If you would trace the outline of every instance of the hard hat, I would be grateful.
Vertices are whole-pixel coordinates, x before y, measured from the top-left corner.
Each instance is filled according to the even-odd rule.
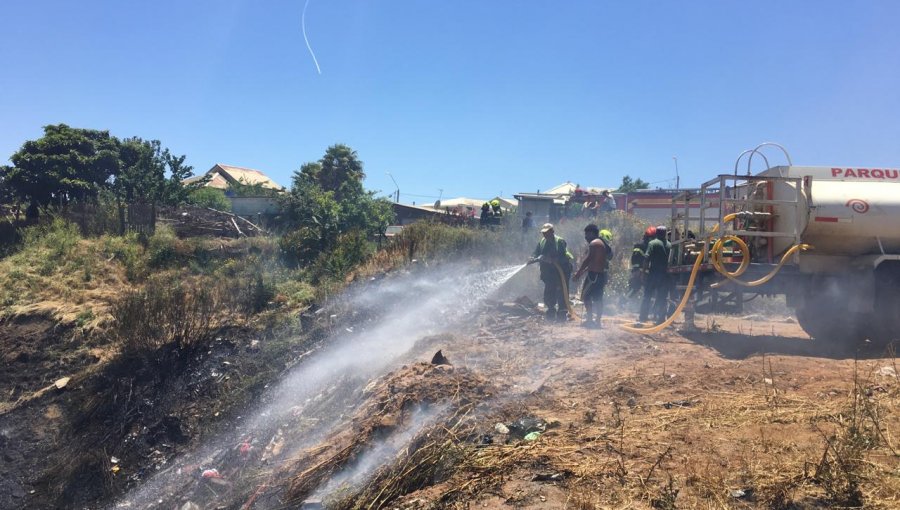
[[[656,233],[657,237],[665,237],[667,234],[667,227],[663,225],[661,225],[656,227]]]
[[[606,229],[602,229],[604,230],[600,230],[599,235],[601,238],[608,242],[611,242],[613,237],[612,232]]]
[[[554,228],[553,224],[549,223],[545,223],[542,227],[541,229],[541,233],[546,233],[554,230]]]
[[[654,237],[656,234],[656,227],[650,226],[645,231],[644,235],[648,237]]]
[[[490,204],[493,206],[499,206],[500,204],[499,200],[495,199],[490,202]]]

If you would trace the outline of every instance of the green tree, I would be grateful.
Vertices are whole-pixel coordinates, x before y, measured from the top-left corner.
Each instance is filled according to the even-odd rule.
[[[375,192],[365,191],[361,182],[364,177],[363,166],[355,151],[342,145],[331,146],[320,161],[302,165],[300,170],[294,173],[291,189],[281,197],[282,209],[292,230],[282,238],[282,247],[289,259],[299,263],[311,262],[323,256],[340,256],[341,263],[319,262],[318,267],[345,268],[353,262],[353,257],[363,257],[367,251],[358,248],[359,239],[382,234],[393,219],[393,206],[388,200],[375,198]],[[340,247],[342,240],[356,244],[354,249],[344,249]]]
[[[117,197],[128,204],[137,201],[151,202],[168,205],[177,205],[188,200],[191,192],[203,186],[209,179],[208,177],[187,185],[183,184],[184,179],[191,176],[193,168],[184,164],[186,156],[175,156],[157,140],[147,141],[137,137],[123,139],[119,145],[119,167],[114,177],[112,188]]]
[[[231,211],[231,203],[226,196],[223,190],[210,187],[204,187],[192,191],[189,196],[187,202],[200,207],[207,207],[221,211]]]
[[[8,166],[0,166],[0,204],[12,204],[15,200],[15,194],[4,177],[12,168]]]
[[[330,191],[334,193],[334,197],[339,201],[362,194],[363,190],[362,182],[365,177],[362,163],[359,159],[357,153],[348,146],[341,144],[336,144],[329,147],[324,155],[318,162],[304,164],[300,171],[304,178],[318,185],[325,191]]]
[[[147,201],[166,204],[177,204],[185,201],[192,190],[205,184],[205,179],[185,187],[181,182],[191,174],[193,168],[184,164],[185,156],[174,156],[156,140],[146,141],[136,137],[119,140],[107,131],[73,128],[63,124],[44,126],[44,135],[36,140],[28,141],[10,158],[14,166],[0,167],[0,179],[15,199],[28,204],[26,215],[36,217],[40,207],[55,204],[63,205],[73,201],[95,202],[101,190],[109,189],[120,205],[136,201]]]
[[[624,193],[642,189],[648,189],[650,185],[646,182],[639,178],[633,181],[630,176],[626,175],[622,178],[622,182],[620,186],[616,191]]]
[[[87,201],[95,198],[99,191],[116,171],[118,166],[118,141],[106,131],[72,128],[64,124],[44,126],[44,136],[39,139],[25,142],[21,148],[10,157],[14,166],[2,168],[2,179],[18,199],[28,204],[26,215],[36,217],[40,207],[55,203],[63,204],[75,200]]]
[[[281,190],[267,187],[260,183],[249,184],[242,179],[236,183],[229,184],[229,195],[237,197],[276,197],[280,195]]]

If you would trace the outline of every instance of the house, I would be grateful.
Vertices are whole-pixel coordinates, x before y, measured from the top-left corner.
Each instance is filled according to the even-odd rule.
[[[197,181],[206,176],[212,176],[205,186],[223,190],[231,203],[232,212],[241,216],[270,215],[279,213],[279,206],[274,194],[283,192],[285,188],[274,181],[261,171],[253,169],[228,165],[217,163],[202,176],[196,176],[185,179],[184,183],[189,184]],[[236,185],[256,186],[276,192],[262,193],[258,196],[236,195],[230,192],[231,188]]]
[[[435,210],[431,208],[420,206],[393,203],[392,206],[395,217],[396,225],[405,226],[417,221],[428,220],[439,220],[444,214],[440,211]]]
[[[603,191],[612,191],[613,188],[583,187],[568,181],[541,192],[515,194],[514,198],[518,201],[517,208],[517,215],[522,218],[530,211],[536,224],[555,222],[566,215],[567,211],[576,204],[582,205],[598,199]]]
[[[232,185],[238,184],[251,185],[260,185],[265,188],[274,190],[283,191],[285,188],[275,182],[269,177],[261,171],[253,169],[228,165],[217,163],[202,176],[196,176],[185,179],[184,183],[189,184],[195,182],[208,175],[212,176],[205,186],[225,190],[229,189]]]
[[[573,209],[597,202],[603,191],[609,191],[616,203],[616,209],[625,211],[650,223],[666,224],[670,222],[672,213],[672,199],[685,189],[672,189],[638,190],[625,193],[617,193],[611,188],[581,187],[569,181],[542,192],[516,194],[515,198],[519,199],[518,215],[522,217],[528,212],[532,212],[535,222],[539,224],[546,222],[555,222],[571,213]],[[700,203],[692,203],[689,209],[699,209]],[[714,200],[710,200],[708,207],[718,207]]]

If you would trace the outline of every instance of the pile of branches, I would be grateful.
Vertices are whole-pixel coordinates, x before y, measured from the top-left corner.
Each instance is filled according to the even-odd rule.
[[[159,221],[171,226],[179,237],[207,236],[236,238],[245,237],[252,237],[267,234],[262,228],[242,217],[231,213],[203,207],[187,206],[183,206],[176,208],[167,208],[161,211]]]

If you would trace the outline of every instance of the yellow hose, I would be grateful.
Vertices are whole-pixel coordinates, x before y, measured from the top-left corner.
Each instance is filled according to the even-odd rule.
[[[718,239],[713,245],[710,258],[715,269],[731,281],[743,286],[752,287],[761,285],[769,281],[782,267],[792,255],[798,251],[813,248],[807,244],[798,244],[793,246],[785,252],[777,266],[765,276],[755,281],[747,282],[736,279],[746,271],[750,263],[750,255],[749,248],[743,240],[733,235],[727,235]],[[694,262],[686,289],[676,310],[662,324],[644,328],[620,325],[623,330],[635,333],[650,334],[660,332],[671,324],[686,305],[692,291],[697,274],[707,251],[706,243],[704,243],[701,253]],[[723,254],[724,244],[728,239],[735,242],[742,252],[742,262],[736,271],[729,271],[724,266],[721,260]],[[713,227],[711,235],[717,232],[723,223],[728,223],[738,216],[736,212],[724,217],[722,222]],[[726,282],[714,283],[710,288],[717,288]]]
[[[575,312],[570,300],[569,296],[568,283],[564,273],[560,266],[557,262],[553,262],[553,263],[559,274],[562,286],[562,291],[565,298],[566,306],[571,318],[577,321],[579,318]]]
[[[641,328],[624,325],[619,326],[626,331],[635,333],[650,334],[660,332],[671,324],[682,310],[687,303],[693,288],[694,283],[698,272],[706,253],[705,243],[701,255],[695,260],[685,292],[682,297],[680,302],[673,314],[660,324],[651,327]]]
[[[715,243],[710,256],[713,265],[717,271],[736,284],[747,287],[755,287],[764,284],[774,277],[791,256],[798,251],[810,249],[812,247],[807,244],[801,244],[795,245],[785,252],[778,264],[768,274],[757,280],[748,282],[737,279],[747,268],[743,261],[749,261],[749,250],[745,242],[735,236],[725,236]],[[735,272],[730,272],[722,265],[721,258],[721,251],[723,247],[723,239],[732,238],[738,241],[737,245],[741,248],[743,260],[741,266]],[[713,288],[718,288],[726,283],[728,283],[724,281],[714,283],[709,287]]]

